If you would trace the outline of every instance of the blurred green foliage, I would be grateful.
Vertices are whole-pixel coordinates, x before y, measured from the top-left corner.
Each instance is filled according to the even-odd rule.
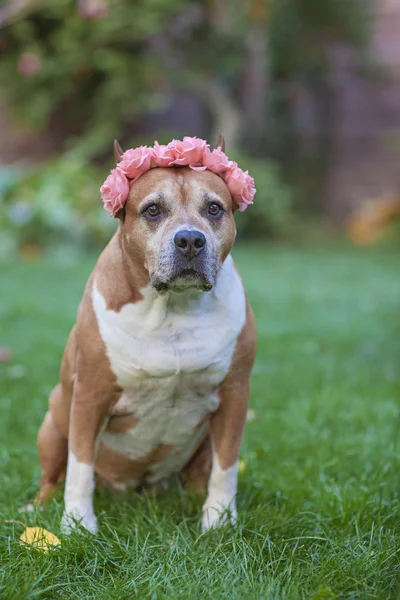
[[[177,91],[190,90],[204,108],[211,130],[220,125],[221,115],[232,114],[234,136],[228,150],[255,178],[257,191],[255,206],[238,218],[238,229],[244,235],[281,236],[294,210],[321,211],[321,199],[315,199],[319,179],[329,157],[327,122],[331,97],[329,82],[332,47],[338,42],[350,45],[365,54],[368,45],[370,0],[231,0],[168,0],[84,0],[32,1],[26,0],[3,27],[0,43],[0,91],[21,124],[54,134],[63,142],[55,145],[63,154],[38,168],[8,171],[0,184],[0,226],[3,247],[72,242],[80,246],[103,243],[116,225],[100,208],[99,187],[107,174],[94,165],[110,156],[111,139],[118,138],[125,144],[153,142],[154,134],[140,128],[141,119],[162,108]],[[314,100],[317,131],[311,152],[308,144],[306,156],[296,135],[291,103],[291,84],[294,80],[307,87]],[[177,132],[158,131],[157,136],[160,142],[169,140]],[[247,150],[244,156],[234,156],[238,148]],[[262,95],[259,102],[252,103],[257,93]]]
[[[66,156],[46,163],[39,167],[0,172],[0,250],[2,254],[12,253],[27,246],[60,246],[73,244],[77,248],[85,249],[106,244],[117,224],[101,207],[99,187],[102,176],[98,169],[88,164],[84,165],[72,157]]]
[[[148,47],[148,39],[158,32],[169,15],[183,6],[182,0],[138,0],[134,2],[113,0],[109,4],[97,3],[100,11],[102,6],[106,12],[97,16],[89,13],[89,3],[79,5],[75,0],[59,0],[55,3],[50,1],[33,4],[24,15],[4,29],[1,44],[0,83],[18,117],[31,126],[41,129],[59,110],[73,135],[71,143],[81,145],[86,156],[92,156],[104,149],[106,143],[118,135],[126,123],[131,123],[146,110],[156,106],[160,99],[158,87],[165,77],[161,63],[155,59]],[[28,63],[33,56],[37,63]]]
[[[363,52],[367,51],[370,34],[371,19],[370,21],[371,0],[296,0],[272,0],[270,4],[269,34],[270,40],[271,64],[274,77],[279,78],[291,76],[295,73],[305,78],[309,77],[318,78],[329,76],[332,45],[339,42],[344,43]]]
[[[235,155],[235,160],[254,177],[257,188],[255,202],[251,207],[242,213],[237,214],[236,222],[239,235],[251,238],[266,236],[270,238],[275,238],[284,236],[288,230],[288,222],[290,221],[293,209],[294,199],[293,190],[283,179],[280,168],[274,162],[263,159],[257,159],[242,155]]]

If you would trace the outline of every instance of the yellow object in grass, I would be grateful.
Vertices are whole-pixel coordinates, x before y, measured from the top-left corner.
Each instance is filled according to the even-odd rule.
[[[24,531],[20,537],[20,543],[31,546],[36,549],[42,551],[47,552],[57,546],[61,544],[60,540],[56,536],[50,532],[40,527],[27,527]]]
[[[242,459],[240,460],[239,461],[238,469],[239,473],[245,472],[243,471],[245,470],[247,465],[247,461]]]

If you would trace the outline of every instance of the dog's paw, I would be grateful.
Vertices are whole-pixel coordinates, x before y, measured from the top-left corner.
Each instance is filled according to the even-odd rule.
[[[84,509],[72,508],[74,509],[65,510],[61,520],[61,529],[64,534],[70,534],[73,530],[77,529],[81,526],[94,535],[98,530],[97,519],[92,508]]]
[[[229,500],[225,498],[207,499],[203,506],[202,527],[202,532],[204,533],[209,530],[220,527],[226,524],[235,525],[237,520],[237,513],[235,500]]]

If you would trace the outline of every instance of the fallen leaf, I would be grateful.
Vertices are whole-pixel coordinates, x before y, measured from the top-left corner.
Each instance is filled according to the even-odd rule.
[[[27,527],[20,537],[20,543],[28,545],[33,547],[36,549],[46,552],[53,548],[53,547],[61,544],[60,540],[56,536],[50,532],[40,527]]]

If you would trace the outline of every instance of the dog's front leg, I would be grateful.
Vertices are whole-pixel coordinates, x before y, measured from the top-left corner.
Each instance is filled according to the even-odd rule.
[[[234,524],[237,518],[236,503],[239,452],[247,414],[250,386],[250,377],[255,355],[256,335],[254,316],[247,304],[246,322],[238,338],[230,370],[219,389],[220,406],[211,418],[210,429],[212,448],[212,468],[209,480],[207,497],[203,507],[202,529],[205,531],[229,521]]]
[[[220,390],[220,407],[211,420],[212,463],[212,467],[208,485],[208,493],[203,508],[202,528],[203,532],[211,528],[220,526],[229,520],[234,525],[237,516],[236,501],[239,450],[244,428],[248,405],[249,387],[248,383],[234,387],[229,385]]]
[[[95,484],[94,477],[94,467],[98,437],[106,421],[110,402],[110,394],[100,390],[95,386],[89,390],[86,385],[78,381],[75,385],[70,417],[68,462],[64,497],[65,507],[61,525],[64,532],[68,533],[79,523],[90,532],[97,533],[97,521],[93,506],[93,496]]]

